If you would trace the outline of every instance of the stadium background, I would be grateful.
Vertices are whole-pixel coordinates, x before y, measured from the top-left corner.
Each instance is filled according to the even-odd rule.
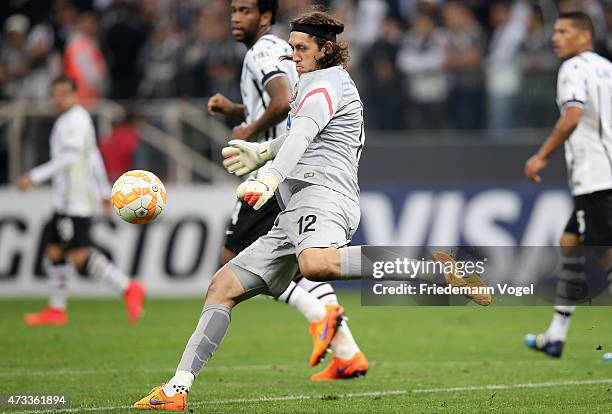
[[[206,97],[218,91],[238,100],[238,81],[244,47],[234,42],[228,30],[228,0],[0,0],[0,331],[0,393],[69,394],[71,411],[123,413],[151,387],[168,379],[202,309],[201,296],[214,270],[237,184],[220,166],[220,151],[237,121],[207,116]],[[540,186],[528,183],[522,173],[524,162],[548,134],[558,114],[554,100],[557,62],[548,41],[558,10],[585,9],[596,22],[598,52],[609,57],[612,50],[612,2],[589,0],[492,1],[334,0],[325,2],[348,23],[345,36],[352,48],[351,73],[358,85],[366,107],[367,140],[361,163],[362,221],[354,243],[395,244],[554,245],[571,209],[562,154],[554,156]],[[311,346],[303,316],[270,300],[251,300],[234,310],[229,336],[190,392],[190,403],[195,412],[327,413],[380,412],[608,413],[612,404],[610,364],[600,361],[603,352],[612,352],[610,307],[584,307],[574,314],[563,360],[553,360],[524,349],[523,334],[545,327],[551,316],[551,307],[364,307],[357,290],[339,292],[354,334],[370,361],[370,374],[356,381],[311,383],[308,376],[319,370],[305,364]],[[51,213],[48,187],[20,194],[13,185],[19,175],[48,158],[49,132],[55,117],[47,101],[49,81],[74,59],[88,63],[88,71],[73,73],[85,86],[111,180],[129,168],[146,168],[158,174],[168,186],[168,209],[157,223],[147,226],[131,226],[114,217],[101,217],[94,227],[94,239],[126,271],[144,281],[152,297],[147,300],[145,317],[135,326],[128,325],[121,300],[100,284],[76,275],[71,285],[69,326],[32,329],[23,324],[23,315],[44,305],[48,286],[40,268],[42,225]],[[283,33],[290,18],[312,1],[282,0],[282,12],[276,30]],[[13,408],[0,405],[0,412],[43,413],[42,407]],[[73,45],[74,33],[86,34]]]
[[[96,120],[99,141],[111,180],[130,168],[154,170],[169,187],[169,208],[159,222],[143,228],[103,218],[95,225],[95,242],[116,258],[123,268],[146,282],[152,294],[194,294],[204,288],[217,263],[216,258],[233,201],[233,181],[220,166],[220,150],[238,121],[206,114],[206,97],[218,91],[239,102],[239,75],[245,47],[233,41],[229,29],[229,12],[226,0],[163,1],[149,0],[27,1],[2,2],[0,13],[2,28],[0,56],[0,281],[0,296],[44,295],[47,289],[40,267],[40,232],[50,210],[46,188],[22,195],[11,186],[19,175],[48,158],[48,135],[55,116],[47,102],[49,81],[64,69],[77,79],[83,99]],[[360,172],[363,217],[355,243],[421,245],[554,245],[571,208],[561,153],[555,156],[541,186],[529,185],[522,175],[523,163],[545,137],[558,113],[554,103],[557,61],[550,48],[552,25],[558,10],[585,9],[596,23],[598,52],[609,57],[612,51],[612,3],[592,0],[568,1],[497,1],[338,0],[322,2],[347,22],[344,38],[351,46],[350,70],[360,89],[366,107],[367,148],[362,159]],[[285,36],[289,19],[312,1],[284,0],[275,30]],[[76,294],[101,295],[106,293],[80,277],[72,287]]]

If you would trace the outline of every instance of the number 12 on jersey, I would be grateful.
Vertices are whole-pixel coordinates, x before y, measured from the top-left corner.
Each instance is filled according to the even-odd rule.
[[[305,215],[307,216],[303,216],[298,220],[299,228],[298,234],[301,234],[307,232],[315,231],[314,227],[313,227],[316,222],[317,218],[316,215]]]

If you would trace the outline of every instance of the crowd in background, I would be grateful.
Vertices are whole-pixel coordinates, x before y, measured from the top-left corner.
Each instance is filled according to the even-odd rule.
[[[281,10],[275,30],[285,37],[290,19],[312,3],[326,5],[347,24],[343,39],[349,42],[351,53],[350,70],[359,86],[366,109],[366,123],[369,128],[386,130],[445,128],[464,129],[534,127],[550,127],[557,115],[554,99],[558,61],[551,48],[552,25],[559,11],[582,10],[590,14],[596,27],[598,52],[609,58],[612,53],[612,1],[584,0],[468,0],[464,1],[446,0],[281,0]],[[239,78],[245,47],[233,40],[229,28],[229,0],[6,0],[0,6],[0,99],[48,99],[50,80],[63,71],[77,81],[80,96],[84,98],[104,97],[124,101],[141,98],[204,97],[219,92],[239,101]]]

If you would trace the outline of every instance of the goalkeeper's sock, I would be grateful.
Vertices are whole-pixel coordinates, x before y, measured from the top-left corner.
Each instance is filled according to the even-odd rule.
[[[288,287],[278,299],[294,307],[309,321],[318,321],[324,317],[326,313],[326,309],[324,303],[316,298],[313,294],[309,293],[297,284],[292,281]]]
[[[193,374],[189,371],[177,370],[173,378],[165,385],[163,387],[164,394],[169,397],[173,397],[176,393],[187,394],[189,391],[195,378]]]
[[[130,279],[112,262],[103,254],[97,250],[92,249],[90,254],[85,264],[85,273],[95,278],[103,281],[113,289],[121,293],[125,292],[130,283]]]
[[[231,317],[230,316],[231,309],[227,306],[222,304],[216,304],[214,305],[205,305],[195,330],[189,340],[185,348],[177,369],[177,373],[181,371],[192,373],[194,377],[201,371],[215,351],[225,336],[229,327]],[[189,384],[180,383],[184,386]]]
[[[340,279],[359,279],[362,277],[361,252],[361,246],[347,246],[339,249],[340,259]]]
[[[438,262],[432,261],[418,261],[415,259],[410,259],[416,262],[421,262],[418,267],[411,268],[415,272],[393,272],[384,274],[381,280],[404,281],[408,281],[416,279],[431,283],[446,284],[443,266]],[[340,279],[349,280],[365,278],[372,278],[371,269],[362,269],[362,246],[350,246],[338,249],[340,254]],[[394,263],[398,259],[405,259],[395,252],[381,247],[367,246],[369,255],[368,259],[372,261],[381,261]]]
[[[576,308],[576,306],[563,306],[557,305],[550,325],[546,332],[546,336],[549,341],[565,341],[570,324],[571,315],[572,315]]]

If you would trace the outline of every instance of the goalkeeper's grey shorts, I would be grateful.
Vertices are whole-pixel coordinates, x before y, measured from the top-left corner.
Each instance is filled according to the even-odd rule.
[[[304,249],[311,248],[341,247],[348,244],[356,231],[360,218],[360,208],[358,204],[342,194],[320,185],[308,185],[292,195],[285,208],[277,217],[274,225],[268,233],[257,240],[229,262],[229,266],[237,274],[246,292],[263,293],[277,297],[282,294],[298,271],[298,256]]]

